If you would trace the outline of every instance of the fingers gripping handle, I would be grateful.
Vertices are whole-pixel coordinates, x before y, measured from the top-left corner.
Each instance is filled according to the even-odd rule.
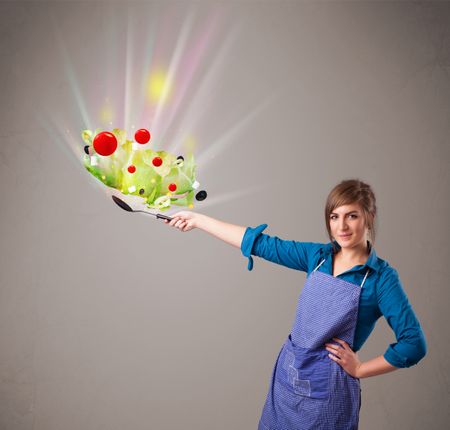
[[[156,217],[159,219],[164,219],[170,221],[174,218],[164,215],[160,214],[156,214]]]

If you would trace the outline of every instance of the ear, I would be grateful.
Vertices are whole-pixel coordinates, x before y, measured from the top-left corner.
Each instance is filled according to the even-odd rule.
[[[373,225],[374,223],[374,214],[370,213],[365,213],[365,224],[368,230],[370,230],[370,229],[369,225]]]
[[[372,243],[372,232],[370,228],[370,227],[367,226],[366,229],[366,240],[371,243]]]

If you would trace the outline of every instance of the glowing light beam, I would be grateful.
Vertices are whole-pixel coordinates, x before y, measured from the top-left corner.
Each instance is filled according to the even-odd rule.
[[[80,88],[76,77],[75,72],[66,48],[55,17],[52,12],[50,15],[53,28],[59,49],[63,59],[64,66],[70,85],[71,90],[75,98],[77,106],[84,123],[85,128],[91,128],[91,122],[88,115],[87,110],[82,97]]]

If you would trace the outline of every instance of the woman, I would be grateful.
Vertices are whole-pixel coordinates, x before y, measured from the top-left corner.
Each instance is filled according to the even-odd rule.
[[[241,249],[244,256],[249,257],[248,270],[252,270],[253,264],[252,255],[307,273],[306,281],[298,301],[296,316],[291,331],[279,354],[273,370],[270,387],[259,424],[258,430],[357,429],[361,402],[360,379],[385,373],[414,365],[426,354],[426,344],[422,330],[403,290],[396,270],[377,256],[372,246],[375,236],[376,201],[371,187],[360,180],[346,180],[335,186],[328,196],[325,208],[325,221],[330,243],[325,244],[282,240],[262,233],[268,224],[263,224],[255,228],[247,228],[222,222],[198,213],[182,211],[175,214],[169,224],[185,232],[197,227]],[[398,341],[389,346],[384,354],[365,362],[360,361],[356,352],[360,349],[372,331],[378,318],[383,315],[394,332]]]

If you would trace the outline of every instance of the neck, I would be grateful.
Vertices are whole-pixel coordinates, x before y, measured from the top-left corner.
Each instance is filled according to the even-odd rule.
[[[341,258],[346,261],[359,261],[366,260],[369,254],[369,246],[368,248],[366,241],[365,243],[351,248],[342,248],[338,251],[341,255]]]

